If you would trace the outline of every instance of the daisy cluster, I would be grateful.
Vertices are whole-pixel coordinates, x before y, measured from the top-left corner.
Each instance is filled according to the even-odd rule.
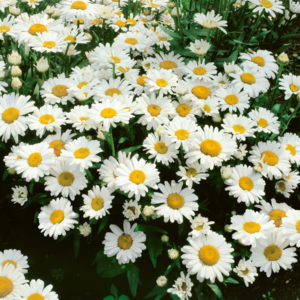
[[[111,223],[103,240],[104,254],[110,257],[115,256],[119,264],[134,262],[146,248],[146,235],[134,221],[141,223],[161,218],[166,223],[189,223],[190,229],[180,257],[187,270],[187,276],[183,271],[168,292],[177,294],[181,299],[191,297],[192,275],[199,281],[221,281],[233,271],[243,278],[246,285],[253,282],[258,274],[256,268],[270,276],[281,268],[290,269],[297,260],[295,247],[300,247],[300,212],[288,205],[266,197],[266,184],[271,184],[279,195],[289,198],[300,182],[300,136],[286,131],[278,116],[278,110],[259,102],[266,96],[271,104],[276,91],[289,103],[295,103],[300,96],[300,77],[284,69],[284,59],[276,61],[273,52],[262,49],[241,52],[235,61],[226,62],[221,68],[206,56],[213,47],[209,38],[191,41],[186,50],[189,54],[189,59],[177,53],[167,29],[176,29],[176,20],[166,0],[113,1],[63,0],[46,7],[42,1],[0,1],[0,42],[15,46],[0,62],[0,134],[2,141],[12,147],[3,160],[10,173],[16,173],[22,183],[40,183],[49,200],[38,213],[39,228],[44,235],[56,239],[77,228],[84,237],[91,233],[90,225],[109,214],[122,201],[123,228]],[[244,214],[232,216],[228,230],[233,232],[231,237],[250,249],[251,255],[239,261],[234,269],[233,247],[235,243],[226,241],[224,234],[211,230],[214,222],[203,216],[200,185],[213,174],[221,175],[228,195],[245,209]],[[245,6],[258,14],[268,14],[271,19],[288,11],[297,14],[297,5],[291,1],[289,10],[278,0],[236,1],[234,8]],[[212,10],[206,13],[195,13],[193,21],[200,28],[217,31],[225,37],[228,25],[222,16]],[[13,187],[12,202],[22,205],[31,201],[26,185]],[[26,85],[35,75],[38,79],[29,90]],[[127,10],[133,4],[139,14]],[[105,34],[113,36],[111,40],[106,42]],[[82,218],[89,221],[80,225]],[[23,74],[22,68],[27,68],[27,74]],[[14,272],[11,266],[7,276]],[[31,284],[26,290],[32,291]]]
[[[39,279],[34,279],[30,280],[26,279],[25,274],[27,274],[29,266],[28,263],[28,257],[22,254],[20,250],[12,249],[8,249],[0,252],[0,298],[4,300],[20,300],[37,299],[58,300],[59,298],[56,292],[52,290],[53,286],[50,284],[46,285],[43,280]]]

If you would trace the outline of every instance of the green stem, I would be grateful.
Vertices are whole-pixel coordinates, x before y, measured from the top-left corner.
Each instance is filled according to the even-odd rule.
[[[284,65],[281,63],[280,62],[279,70],[277,75],[275,84],[273,88],[274,88],[271,98],[270,104],[270,108],[272,108],[275,102],[275,98],[277,90],[277,86],[283,70]]]
[[[252,27],[252,29],[249,35],[249,37],[248,42],[249,42],[254,33],[258,32],[257,31],[257,29],[260,23],[261,17],[262,19],[263,12],[259,14],[255,23]]]
[[[297,105],[295,109],[291,115],[290,116],[283,128],[280,134],[280,136],[282,136],[286,129],[287,131],[289,124],[294,117],[296,117],[298,110],[300,107],[300,103],[298,100]],[[290,99],[289,101],[291,101]]]
[[[112,151],[112,156],[115,157],[115,149],[113,135],[112,130],[112,126],[110,129],[110,143]]]

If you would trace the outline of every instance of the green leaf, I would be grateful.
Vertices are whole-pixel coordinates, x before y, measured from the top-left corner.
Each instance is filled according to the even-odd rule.
[[[154,268],[156,268],[157,262],[157,258],[162,252],[163,248],[161,238],[152,233],[147,235],[146,244],[149,256],[150,256],[150,259]]]
[[[98,228],[97,234],[98,234],[104,229],[108,222],[108,216],[105,216],[102,220]]]
[[[139,283],[139,271],[138,267],[133,264],[130,264],[127,269],[127,277],[129,285],[130,290],[133,297],[136,297],[138,285]]]
[[[127,137],[121,137],[118,142],[118,144],[121,144],[129,140],[128,139]]]
[[[114,297],[110,295],[108,297],[107,295],[104,299],[103,297],[103,300],[115,300],[115,297]]]
[[[114,297],[118,297],[118,291],[115,285],[113,283],[110,288],[110,292]]]
[[[129,297],[125,295],[121,295],[118,299],[119,300],[130,300],[130,298]]]
[[[207,284],[210,288],[216,295],[219,299],[223,299],[223,296],[221,291],[219,287],[214,283],[207,283]]]
[[[225,279],[224,282],[226,283],[239,284],[239,282],[233,278],[229,277]]]
[[[156,295],[155,300],[158,300],[162,298],[167,292],[167,287],[160,287],[156,285],[144,298],[146,299],[149,298],[153,299],[154,295],[155,297]]]
[[[134,146],[122,149],[119,151],[125,152],[127,154],[131,152],[133,152],[141,148],[143,146],[141,145],[136,145],[138,146]]]
[[[170,36],[175,39],[179,39],[179,40],[181,39],[181,35],[175,32],[168,29],[160,24],[159,23],[159,27]]]

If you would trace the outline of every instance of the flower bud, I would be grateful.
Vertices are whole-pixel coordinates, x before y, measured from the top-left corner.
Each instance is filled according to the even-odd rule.
[[[90,42],[93,38],[91,34],[87,32],[86,31],[85,35]]]
[[[168,255],[171,260],[173,260],[177,259],[179,255],[179,251],[176,249],[169,249],[168,251]]]
[[[221,170],[221,175],[223,179],[227,179],[230,178],[231,174],[232,173],[231,168],[230,166],[225,166],[227,167],[221,167],[220,172]]]
[[[161,275],[161,276],[158,277],[156,281],[157,286],[162,287],[166,285],[167,284],[167,280],[166,276]]]
[[[49,68],[49,64],[47,58],[42,57],[42,58],[39,59],[36,63],[36,68],[38,72],[42,73],[46,72]]]
[[[146,206],[148,205],[144,206],[144,207],[142,212],[144,216],[148,217],[152,216],[155,212],[155,207],[153,206]]]
[[[169,236],[165,234],[164,233],[161,237],[161,241],[165,243],[167,243],[169,240]]]
[[[11,65],[19,65],[21,62],[22,58],[21,56],[17,51],[13,50],[7,57],[8,61]]]
[[[174,2],[170,2],[166,5],[170,8],[174,8],[176,4]]]
[[[20,14],[21,12],[20,8],[18,8],[15,6],[9,6],[9,11],[11,14],[16,16]]]
[[[289,63],[289,59],[288,55],[284,52],[282,52],[277,58],[278,63],[284,64],[288,64]]]
[[[79,225],[78,229],[81,235],[85,237],[87,237],[89,234],[90,236],[90,234],[92,230],[90,225],[86,222],[81,225]]]
[[[212,116],[212,121],[216,123],[220,123],[222,119],[220,115],[218,114],[216,114]]]
[[[228,224],[227,223],[224,227],[224,231],[230,233],[234,230],[230,229]]]
[[[22,87],[22,83],[18,77],[12,77],[11,86],[12,88],[18,90]]]
[[[18,77],[22,75],[22,70],[18,67],[20,66],[15,66],[13,65],[11,69],[11,75],[15,77],[15,76]]]
[[[7,170],[8,174],[12,175],[16,173],[16,170],[13,168],[7,168]]]

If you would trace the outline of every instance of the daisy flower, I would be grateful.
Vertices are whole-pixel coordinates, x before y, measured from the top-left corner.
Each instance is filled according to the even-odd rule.
[[[127,31],[126,33],[121,33],[116,37],[114,42],[117,43],[123,44],[125,49],[132,50],[134,50],[142,52],[147,46],[148,43],[149,45],[149,41],[145,35],[141,33]]]
[[[176,176],[180,177],[179,182],[184,181],[188,188],[192,188],[193,184],[199,184],[201,180],[205,180],[208,176],[208,172],[207,174],[206,171],[205,167],[197,162],[194,163],[190,164],[189,163],[186,167],[180,166],[179,167],[179,171],[176,172]]]
[[[35,110],[34,110],[33,114],[28,117],[28,125],[30,129],[31,130],[35,130],[37,135],[37,136],[41,137],[48,131],[52,132],[56,130],[59,130],[64,123],[65,125],[65,115],[62,109],[56,105],[51,105],[47,104]]]
[[[43,300],[41,299],[50,300],[59,300],[57,293],[52,290],[54,286],[50,285],[45,285],[44,281],[43,281],[39,279],[35,280],[33,279],[29,282],[22,286],[22,288],[21,292],[22,296],[19,300],[37,299],[38,300],[38,299]]]
[[[0,40],[4,41],[4,36],[9,35],[9,33],[15,21],[13,17],[11,15],[7,15],[3,20],[0,20]]]
[[[290,73],[291,74],[286,75],[282,75],[282,78],[279,79],[279,89],[283,90],[285,95],[285,98],[283,99],[287,100],[291,98],[293,94],[294,95],[295,95],[299,94],[300,90],[300,76],[297,76]]]
[[[17,149],[16,154],[20,157],[15,163],[15,168],[17,173],[22,175],[28,182],[33,179],[33,180],[38,181],[40,177],[42,177],[49,174],[50,169],[54,162],[54,157],[53,150],[49,148],[47,143],[33,144],[35,145],[24,144]]]
[[[273,222],[269,220],[269,216],[263,213],[252,211],[254,210],[247,209],[243,215],[235,215],[231,217],[231,224],[229,225],[229,229],[237,231],[232,235],[232,238],[238,240],[243,244],[248,246],[249,245],[256,246],[256,242],[261,239],[266,239],[268,233],[274,230],[275,226]]]
[[[61,157],[71,164],[69,165],[75,165],[80,167],[80,172],[92,166],[93,163],[98,163],[101,159],[98,154],[103,151],[100,147],[99,141],[95,140],[89,140],[82,136],[77,139],[70,142],[65,145],[65,149],[62,149]]]
[[[225,132],[231,133],[237,140],[245,141],[247,137],[254,137],[254,131],[255,123],[250,119],[244,116],[238,116],[234,114],[226,116],[223,120],[223,124],[221,124]]]
[[[90,115],[91,119],[96,123],[94,124],[99,124],[103,127],[105,131],[109,131],[110,126],[116,127],[117,123],[121,123],[128,124],[130,119],[132,117],[132,113],[127,109],[123,106],[117,98],[110,99],[106,98],[99,103],[93,104],[90,110]]]
[[[232,87],[222,88],[218,89],[215,94],[215,97],[219,100],[220,104],[220,111],[224,111],[228,110],[230,113],[237,112],[237,111],[242,114],[244,110],[248,108],[249,106],[249,97],[246,93],[241,91],[241,89],[236,87],[237,86],[230,86]]]
[[[216,277],[219,281],[223,281],[223,275],[228,276],[231,269],[231,265],[234,261],[233,257],[231,254],[233,251],[231,244],[228,244],[223,236],[218,234],[212,231],[209,235],[202,235],[198,237],[194,238],[189,238],[187,239],[190,245],[185,246],[181,249],[182,253],[183,264],[187,267],[189,274],[196,274],[197,278],[202,283],[204,279],[208,279],[212,282],[215,282]]]
[[[181,145],[186,153],[187,152],[191,149],[192,144],[194,143],[195,139],[199,137],[198,133],[200,128],[195,121],[187,119],[187,120],[183,119],[179,117],[175,117],[175,118],[164,126],[163,133],[170,137],[171,142],[175,143],[177,150]]]
[[[196,103],[190,100],[186,100],[182,97],[180,97],[178,102],[176,101],[172,101],[172,104],[175,109],[175,116],[176,116],[187,119],[191,119],[195,121],[196,121],[195,115],[198,115],[199,113],[199,109],[197,104],[196,106]]]
[[[13,300],[18,299],[21,295],[22,289],[23,283],[24,285],[27,281],[25,278],[23,273],[16,269],[13,265],[9,264],[8,264],[3,267],[1,265],[0,270],[0,292],[1,300]]]
[[[28,257],[23,255],[20,250],[14,249],[7,249],[2,252],[0,252],[0,264],[2,268],[6,265],[9,264],[13,265],[16,270],[24,274],[25,274],[29,271],[27,269],[29,268],[28,261]],[[1,296],[1,292],[0,294]]]
[[[169,93],[169,94],[173,94],[172,88],[176,86],[178,81],[178,77],[170,70],[160,69],[162,70],[149,69],[146,75],[149,79],[146,83],[147,87],[148,86],[150,94],[151,93],[157,91],[158,91],[163,95]]]
[[[71,124],[74,128],[80,132],[82,132],[85,130],[96,129],[97,126],[94,120],[90,117],[92,110],[86,105],[77,105],[79,106],[74,106],[68,114],[67,112],[67,123]]]
[[[250,258],[253,262],[255,266],[260,268],[260,271],[264,271],[269,278],[272,273],[278,273],[281,267],[285,270],[292,268],[292,263],[297,262],[296,253],[296,248],[292,247],[287,248],[289,241],[281,233],[277,231],[268,234],[267,238],[258,240],[256,246],[251,248],[252,253]]]
[[[191,99],[193,99],[197,100],[197,99],[201,100],[205,100],[212,96],[214,92],[214,87],[212,83],[210,82],[198,80],[195,80],[189,83],[190,93],[195,97]]]
[[[80,171],[79,167],[74,165],[69,165],[69,163],[63,160],[57,160],[54,164],[50,170],[50,175],[45,177],[45,190],[50,192],[51,196],[56,196],[61,195],[66,198],[68,197],[72,200],[74,200],[76,195],[78,195],[87,185],[87,180],[84,172]]]
[[[248,0],[252,3],[256,5],[257,5],[255,9],[254,7],[253,13],[257,12],[260,14],[264,12],[265,12],[271,15],[271,17],[275,18],[276,16],[275,12],[276,13],[282,14],[283,13],[285,8],[284,7],[282,4],[282,1],[276,0]]]
[[[22,207],[28,200],[28,190],[26,186],[16,186],[12,188],[12,192],[13,192],[11,201],[13,202],[11,203],[17,203],[21,205]]]
[[[212,232],[211,231],[210,225],[214,224],[216,222],[210,221],[209,220],[209,219],[198,214],[190,221],[191,223],[191,228],[192,230],[188,233],[193,237],[191,238],[196,238],[202,235],[208,235]]]
[[[229,191],[229,195],[235,197],[239,203],[244,202],[248,206],[253,203],[259,202],[265,194],[265,182],[260,174],[255,172],[250,166],[244,165],[237,165],[231,168],[231,174],[230,178],[225,181],[226,186],[225,190]]]
[[[282,227],[281,225],[282,232],[288,240],[290,244],[290,246],[294,246],[295,244],[299,249],[300,245],[300,210],[294,210],[292,209],[287,211],[286,216],[287,217],[282,218]]]
[[[218,129],[211,126],[205,125],[203,129],[201,127],[199,131],[199,136],[195,140],[190,151],[185,154],[185,158],[188,164],[194,163],[199,160],[201,164],[206,166],[208,169],[212,169],[216,166],[220,166],[223,161],[229,160],[231,156],[236,150],[237,146],[235,142],[231,137],[231,136]]]
[[[256,131],[261,132],[278,134],[279,133],[279,129],[280,123],[277,116],[270,111],[262,107],[259,107],[259,108],[251,110],[248,114],[249,118],[253,120],[256,124]]]
[[[182,188],[183,183],[177,183],[172,180],[171,184],[167,182],[158,185],[161,192],[155,192],[152,197],[151,204],[156,205],[156,212],[157,216],[164,216],[164,222],[169,222],[173,223],[176,222],[179,224],[183,223],[183,217],[190,219],[195,213],[198,209],[198,203],[196,202],[198,199],[193,189],[186,188]]]
[[[294,163],[299,166],[300,164],[300,137],[296,134],[290,133],[286,133],[281,137],[279,137],[279,141],[287,154],[291,163]]]
[[[157,184],[159,181],[159,173],[156,168],[155,164],[148,163],[143,159],[138,159],[137,154],[131,158],[129,157],[124,161],[120,165],[114,172],[116,176],[115,183],[118,188],[124,192],[129,194],[129,198],[135,197],[138,201],[141,196],[144,197],[148,191],[150,186],[151,189],[157,189]]]
[[[227,33],[224,27],[227,27],[227,22],[228,21],[222,20],[222,16],[218,15],[220,14],[215,14],[215,11],[213,10],[210,11],[206,13],[208,14],[200,13],[196,13],[194,16],[194,21],[202,26],[207,29],[213,29],[217,28],[219,29],[226,34]]]
[[[161,93],[157,98],[153,93],[149,96],[146,94],[142,94],[140,98],[139,96],[136,100],[137,105],[136,114],[140,114],[142,115],[137,122],[145,126],[147,130],[154,129],[163,124],[168,123],[169,119],[169,115],[174,115],[174,109],[170,99],[161,95]]]
[[[260,142],[255,146],[253,146],[250,152],[249,161],[255,165],[258,164],[262,167],[261,174],[265,177],[271,179],[273,178],[278,179],[287,174],[290,170],[290,165],[287,154],[286,154],[284,149],[281,146],[281,144],[274,141],[268,141],[266,142]]]
[[[211,46],[210,43],[202,39],[201,40],[197,40],[189,45],[189,50],[199,56],[205,55],[208,51]]]
[[[138,218],[140,218],[139,217],[141,213],[141,205],[139,205],[137,200],[127,200],[129,201],[125,201],[125,202],[122,207],[123,207],[123,214],[125,218],[129,221],[132,221]]]
[[[174,283],[172,287],[167,290],[167,292],[178,296],[180,300],[184,300],[189,298],[193,296],[192,295],[191,291],[194,284],[193,283],[189,276],[190,275],[184,275],[184,272],[181,271],[180,273],[180,277],[177,278]]]
[[[100,188],[99,186],[93,186],[92,190],[89,190],[88,193],[83,195],[84,205],[79,209],[84,212],[84,217],[86,218],[90,218],[90,219],[94,218],[97,220],[105,216],[111,208],[112,206],[112,201],[114,197],[110,191],[105,187]]]
[[[300,177],[298,172],[296,171],[291,171],[288,175],[284,177],[279,181],[277,181],[275,186],[276,192],[277,192],[283,195],[284,197],[289,198],[291,193],[295,192],[294,191],[297,187],[300,182]]]
[[[260,92],[264,93],[267,92],[270,86],[270,85],[269,81],[265,78],[265,76],[263,72],[258,70],[256,66],[251,66],[247,65],[249,66],[243,66],[243,69],[239,69],[234,73],[230,73],[230,76],[233,77],[232,85],[239,89],[241,89],[246,93],[247,93],[249,97],[253,98],[258,96]]]
[[[216,66],[212,63],[205,63],[205,59],[201,60],[200,58],[198,61],[190,61],[185,67],[185,72],[187,77],[193,80],[200,79],[198,80],[208,81],[212,81],[217,73],[217,71]]]
[[[158,133],[150,133],[144,141],[143,146],[151,159],[154,158],[155,163],[156,162],[160,162],[165,165],[168,165],[176,160],[178,156],[178,150],[175,145],[170,139],[167,135],[158,135]]]
[[[209,97],[209,98],[204,101],[200,101],[199,106],[200,110],[202,111],[199,113],[205,116],[214,116],[218,114],[219,112],[219,102],[214,98]]]
[[[78,214],[74,212],[70,201],[64,198],[58,198],[52,200],[47,206],[43,206],[38,216],[39,221],[39,225],[38,227],[45,236],[49,236],[54,238],[55,240],[61,235],[65,236],[67,231],[74,228],[74,225],[79,222],[74,218],[78,218]]]
[[[162,53],[156,54],[153,58],[152,68],[157,69],[171,70],[176,74],[179,76],[183,72],[183,68],[185,69],[183,58],[179,55],[174,53],[175,52],[169,52],[166,54]]]
[[[247,287],[255,281],[255,277],[259,276],[258,275],[257,270],[252,261],[251,260],[247,260],[244,258],[240,260],[238,264],[233,270],[237,275],[243,279],[246,286]]]
[[[282,222],[282,218],[286,217],[286,213],[293,208],[289,206],[285,203],[277,203],[275,199],[273,197],[271,200],[271,204],[267,202],[264,200],[261,201],[260,205],[256,205],[257,208],[261,209],[261,211],[269,216],[269,219],[273,221],[276,227],[281,228]]]
[[[264,73],[267,78],[271,78],[273,79],[275,78],[278,71],[278,66],[273,55],[272,56],[272,52],[265,50],[257,50],[257,51],[249,53],[241,53],[240,55],[240,59],[245,60],[245,62],[252,64],[254,64],[258,69]]]
[[[123,222],[123,230],[115,225],[110,225],[110,230],[113,232],[107,232],[104,238],[103,245],[104,243],[104,254],[110,257],[115,256],[119,264],[125,264],[131,262],[135,262],[137,258],[141,256],[142,251],[146,249],[144,242],[146,241],[146,235],[142,232],[134,232],[137,224],[133,224],[131,228],[129,221],[125,220]]]
[[[0,116],[1,114],[0,122],[0,136],[2,136],[2,141],[6,141],[12,136],[17,144],[18,142],[19,135],[24,136],[28,126],[28,120],[26,115],[33,112],[35,108],[34,106],[34,102],[28,100],[32,98],[29,96],[18,95],[14,93],[9,94],[5,94],[2,96],[0,96]]]

